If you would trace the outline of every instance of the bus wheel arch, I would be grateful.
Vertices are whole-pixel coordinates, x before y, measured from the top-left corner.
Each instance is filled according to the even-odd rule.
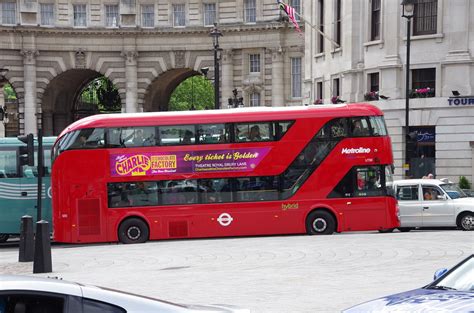
[[[324,208],[316,208],[311,211],[307,216],[305,221],[306,231],[308,235],[328,235],[332,234],[337,231],[338,223],[336,216],[330,209]]]
[[[121,221],[118,227],[118,233],[117,233],[119,241],[125,244],[140,243],[144,243],[149,239],[150,229],[149,225],[145,219],[139,216],[128,216]]]
[[[458,215],[456,221],[456,225],[463,230],[474,230],[474,213],[469,211],[464,211],[459,214]]]

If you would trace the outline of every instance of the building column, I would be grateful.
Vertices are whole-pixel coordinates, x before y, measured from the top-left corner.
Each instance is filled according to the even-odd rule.
[[[271,49],[272,57],[272,106],[285,106],[284,95],[285,86],[284,85],[284,64],[283,60],[284,50],[280,47]]]
[[[233,50],[226,50],[221,54],[222,62],[222,71],[221,84],[222,82],[221,91],[221,103],[223,108],[228,106],[228,99],[233,97],[232,91],[235,87],[233,81]]]
[[[457,90],[463,95],[470,95],[474,94],[474,88],[472,87],[474,83],[471,79],[471,64],[472,60],[469,49],[469,37],[466,32],[469,28],[470,18],[470,9],[469,0],[449,0],[449,5],[445,16],[456,17],[449,19],[449,50],[443,63],[445,68],[443,81],[447,82],[442,87],[442,96],[452,96],[452,91]]]
[[[138,111],[138,105],[137,101],[138,97],[137,86],[137,61],[138,53],[135,51],[126,51],[121,54],[125,57],[125,70],[126,86],[126,90],[125,113],[133,113]]]
[[[36,136],[38,127],[37,116],[37,105],[36,101],[37,97],[36,78],[36,57],[39,53],[35,50],[24,50],[21,52],[24,58],[24,106],[23,110],[24,126],[24,134],[32,133]]]

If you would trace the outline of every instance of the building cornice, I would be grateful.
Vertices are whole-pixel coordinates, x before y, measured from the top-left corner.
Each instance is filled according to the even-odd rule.
[[[29,34],[52,35],[85,36],[83,35],[103,36],[159,36],[194,35],[198,34],[206,36],[210,33],[210,27],[196,27],[174,28],[170,27],[162,28],[157,28],[125,27],[115,28],[93,27],[84,28],[64,27],[42,27],[26,25],[20,25],[16,26],[0,26],[0,33],[14,33]],[[274,22],[273,23],[241,24],[223,24],[219,25],[220,31],[224,33],[260,32],[271,32],[277,30],[279,31],[289,29],[285,24]]]

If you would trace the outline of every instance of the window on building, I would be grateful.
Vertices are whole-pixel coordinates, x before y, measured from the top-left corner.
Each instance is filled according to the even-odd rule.
[[[260,93],[256,92],[254,92],[250,94],[250,106],[254,107],[259,106],[260,106],[261,98],[261,97]]]
[[[380,38],[381,12],[381,0],[372,0],[371,9],[371,40],[379,40]]]
[[[256,0],[244,0],[244,19],[246,23],[255,23],[256,21]]]
[[[214,24],[216,21],[217,14],[216,13],[216,3],[204,3],[204,25],[207,26],[214,25]]]
[[[252,73],[260,73],[260,54],[250,54],[249,57],[249,72]]]
[[[1,3],[2,13],[2,24],[7,25],[12,25],[16,24],[16,2],[3,2]]]
[[[47,26],[51,26],[54,25],[54,4],[50,3],[41,3],[40,6],[40,16],[41,20],[40,21],[41,25]]]
[[[331,95],[335,97],[340,95],[340,80],[339,78],[335,78],[334,80],[333,78],[333,95]]]
[[[341,23],[342,13],[342,1],[340,0],[336,0],[335,7],[335,34],[334,39],[337,44],[341,45],[341,37],[342,33],[341,29],[342,27]]]
[[[84,4],[76,4],[78,5],[73,5],[74,22],[74,26],[79,27],[83,27],[87,26],[87,20],[86,5]]]
[[[292,90],[292,97],[295,98],[300,98],[302,95],[302,66],[301,61],[302,61],[300,57],[296,58],[291,58],[291,68]]]
[[[142,10],[142,27],[154,27],[154,16],[155,18],[154,9],[154,5],[143,5],[141,6]]]
[[[105,5],[105,13],[106,23],[106,27],[117,27],[119,23],[119,9],[118,5]]]
[[[426,69],[418,69],[412,70],[412,94],[411,92],[412,97],[435,97],[436,77],[436,68],[428,68]]]
[[[371,73],[370,75],[369,73],[370,92],[378,92],[379,90],[379,73]]]
[[[418,0],[415,6],[414,16],[413,35],[418,35],[437,34],[437,13],[438,0]]]
[[[289,0],[289,5],[294,8],[297,14],[295,14],[295,17],[297,21],[300,21],[300,16],[302,12],[301,7],[301,0],[291,0],[290,2]]]
[[[319,26],[320,31],[324,33],[325,30],[324,25],[324,0],[319,0],[318,10],[318,14]],[[324,44],[325,40],[324,36],[320,33],[318,33],[318,53],[320,53],[324,52]]]
[[[185,26],[185,4],[173,4],[173,24],[176,28],[176,26],[182,27],[180,26]]]
[[[323,98],[323,82],[321,81],[316,83],[316,100],[322,100]]]

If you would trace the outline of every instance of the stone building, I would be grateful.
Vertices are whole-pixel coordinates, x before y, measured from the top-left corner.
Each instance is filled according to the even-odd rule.
[[[405,87],[407,39],[407,21],[402,15],[401,1],[383,0],[350,1],[334,0],[304,0],[304,12],[311,24],[321,27],[330,37],[340,43],[339,48],[307,26],[305,33],[305,59],[304,88],[305,101],[310,102],[320,99],[329,104],[332,97],[337,96],[348,102],[371,100],[384,111],[393,145],[396,177],[408,176],[419,177],[432,171],[438,177],[446,177],[457,182],[460,175],[465,175],[472,183],[474,175],[474,0],[416,0],[411,32],[410,68],[409,133],[413,135],[414,144],[409,144],[410,170],[405,172],[402,167],[406,144],[405,127]]]
[[[168,109],[168,101],[173,90],[184,80],[195,75],[201,75],[201,68],[210,68],[208,78],[213,78],[214,61],[212,40],[209,33],[215,22],[223,35],[220,39],[220,90],[221,108],[225,108],[234,88],[238,90],[246,105],[278,106],[302,104],[302,85],[304,46],[304,37],[295,35],[292,25],[282,20],[279,9],[274,0],[87,0],[0,0],[0,68],[9,69],[2,79],[2,84],[9,82],[17,93],[18,99],[17,107],[9,107],[11,134],[36,133],[41,126],[45,135],[56,135],[74,120],[75,114],[82,109],[78,100],[81,90],[95,78],[105,74],[119,90],[123,112],[160,111]],[[300,0],[293,0],[291,4],[300,9]]]

